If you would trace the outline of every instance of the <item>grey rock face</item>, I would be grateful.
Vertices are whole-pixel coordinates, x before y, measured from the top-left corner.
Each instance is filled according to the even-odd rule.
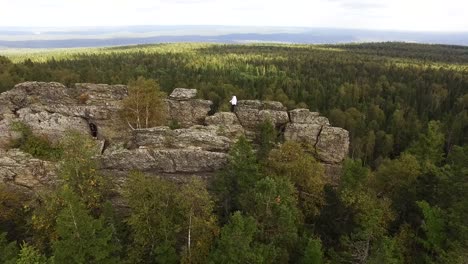
[[[59,142],[64,135],[66,131],[70,130],[74,130],[84,134],[88,133],[89,129],[88,123],[84,119],[79,117],[67,116],[60,114],[56,113],[52,113],[44,111],[38,112],[34,112],[29,108],[23,108],[17,112],[18,114],[18,119],[23,123],[27,124],[32,129],[33,133],[45,135],[50,140],[55,143]]]
[[[208,125],[222,125],[226,126],[233,125],[240,125],[238,118],[237,118],[236,114],[229,112],[218,112],[211,116],[206,117],[204,122]]]
[[[337,164],[342,162],[348,154],[349,148],[349,132],[341,128],[331,127],[327,118],[321,116],[315,112],[311,112],[306,109],[296,109],[289,112],[290,114],[291,122],[286,127],[284,135],[285,140],[299,141],[308,147],[306,148],[311,148],[317,158],[323,162]]]
[[[316,145],[316,151],[320,160],[330,163],[339,163],[343,161],[348,154],[349,150],[349,132],[341,128],[334,127],[324,126],[319,137],[318,143]]]
[[[27,191],[31,189],[37,190],[50,185],[56,180],[55,170],[55,166],[53,163],[33,158],[32,156],[17,149],[6,150],[0,149],[0,181],[9,184],[15,185]]]
[[[133,130],[134,142],[138,147],[143,146],[154,148],[179,149],[199,149],[208,151],[227,152],[233,142],[230,138],[218,134],[219,127],[213,126],[196,126],[186,129],[178,129],[172,130],[167,127],[159,127],[147,129]]]
[[[116,137],[122,138],[125,134],[124,125],[119,122],[120,101],[127,95],[127,86],[119,85],[91,84],[76,84],[74,88],[68,88],[58,83],[26,82],[17,85],[11,90],[0,95],[1,111],[0,131],[6,130],[12,122],[20,121],[29,125],[35,133],[41,134],[54,141],[58,141],[63,136],[63,132],[72,129],[84,133],[89,133],[88,121],[96,124],[100,135],[108,139]],[[3,132],[0,138],[0,145],[3,145],[14,137]]]
[[[259,126],[266,120],[269,120],[275,127],[279,127],[289,122],[289,117],[285,107],[279,102],[270,102],[272,101],[263,102],[256,100],[242,100],[238,102],[235,112],[242,126],[247,129],[252,130],[257,130]]]
[[[289,123],[286,127],[284,134],[285,140],[290,141],[295,141],[303,143],[309,145],[309,147],[313,147],[316,145],[318,137],[322,128],[322,125],[312,124]]]
[[[309,124],[326,125],[330,125],[329,121],[326,117],[320,116],[321,115],[317,112],[311,112],[307,109],[295,109],[290,111],[289,110],[290,118],[292,123]]]
[[[170,99],[183,100],[191,99],[196,97],[197,91],[196,89],[179,88],[175,88],[169,97]]]
[[[0,121],[0,149],[3,148],[5,149],[8,148],[11,142],[12,141],[20,137],[21,135],[11,130],[12,123],[15,118],[14,116],[9,116]]]
[[[245,134],[245,132],[236,115],[236,114],[228,112],[219,112],[211,116],[206,117],[205,122],[208,126],[217,126],[217,134],[225,136],[229,138],[237,138],[240,136]]]
[[[82,100],[82,104],[83,103],[87,105],[104,106],[109,106],[113,103],[117,102],[125,98],[128,94],[128,90],[126,85],[113,85],[103,84],[81,83],[76,83],[74,88],[74,92],[78,100]]]
[[[168,107],[169,119],[175,121],[182,127],[186,128],[195,125],[203,125],[206,117],[211,108],[212,102],[208,100],[195,99],[187,100],[179,100],[167,99],[165,101]]]
[[[169,173],[186,173],[209,172],[218,170],[225,166],[227,159],[227,154],[223,153],[213,152],[195,149],[161,149],[139,148],[132,150],[124,149],[105,154],[101,157],[102,169],[123,170],[128,171],[137,170],[156,173],[160,172]]]

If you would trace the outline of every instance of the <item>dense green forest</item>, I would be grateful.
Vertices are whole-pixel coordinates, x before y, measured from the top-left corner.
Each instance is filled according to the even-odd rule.
[[[229,97],[234,93],[240,99],[277,100],[290,108],[301,107],[320,112],[329,118],[332,124],[349,130],[351,143],[349,159],[345,163],[340,185],[336,188],[326,185],[321,178],[324,168],[292,141],[275,147],[262,146],[258,156],[243,138],[234,146],[228,166],[208,183],[193,179],[188,185],[162,180],[152,180],[137,172],[131,175],[124,191],[130,211],[123,215],[109,204],[105,177],[97,174],[84,138],[72,134],[60,152],[62,185],[33,203],[24,204],[20,198],[6,189],[0,189],[0,232],[0,262],[13,263],[117,263],[468,263],[468,47],[391,43],[370,44],[322,45],[250,45],[172,44],[90,49],[9,52],[0,58],[0,93],[23,81],[57,81],[68,85],[78,82],[126,84],[140,76],[157,81],[163,91],[169,92],[176,87],[197,88],[199,97],[214,101],[214,111],[227,110]],[[79,170],[80,178],[72,177]],[[262,135],[268,138],[268,128]]]

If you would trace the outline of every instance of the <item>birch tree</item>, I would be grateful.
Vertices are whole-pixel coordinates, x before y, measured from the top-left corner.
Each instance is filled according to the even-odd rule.
[[[155,80],[139,77],[138,79],[129,83],[128,88],[128,97],[123,100],[123,107],[121,115],[125,123],[132,129],[139,129],[152,127],[164,124],[166,122],[167,112],[167,108],[163,100],[166,96],[164,92],[160,91],[159,85]]]

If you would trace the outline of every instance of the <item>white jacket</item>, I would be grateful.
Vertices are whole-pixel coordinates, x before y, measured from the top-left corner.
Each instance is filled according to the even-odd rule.
[[[233,105],[237,105],[237,100],[236,96],[233,96],[231,100],[229,102]]]

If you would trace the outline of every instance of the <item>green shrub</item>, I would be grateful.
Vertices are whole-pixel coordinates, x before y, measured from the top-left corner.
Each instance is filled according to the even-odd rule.
[[[177,120],[170,120],[169,123],[169,125],[168,125],[171,130],[173,130],[181,128],[181,127]]]
[[[12,123],[12,130],[21,134],[20,138],[13,141],[11,145],[12,148],[18,148],[24,152],[31,154],[33,157],[46,160],[52,160],[54,161],[59,160],[63,152],[61,148],[52,144],[47,138],[34,135],[30,127],[23,123],[19,122]]]

